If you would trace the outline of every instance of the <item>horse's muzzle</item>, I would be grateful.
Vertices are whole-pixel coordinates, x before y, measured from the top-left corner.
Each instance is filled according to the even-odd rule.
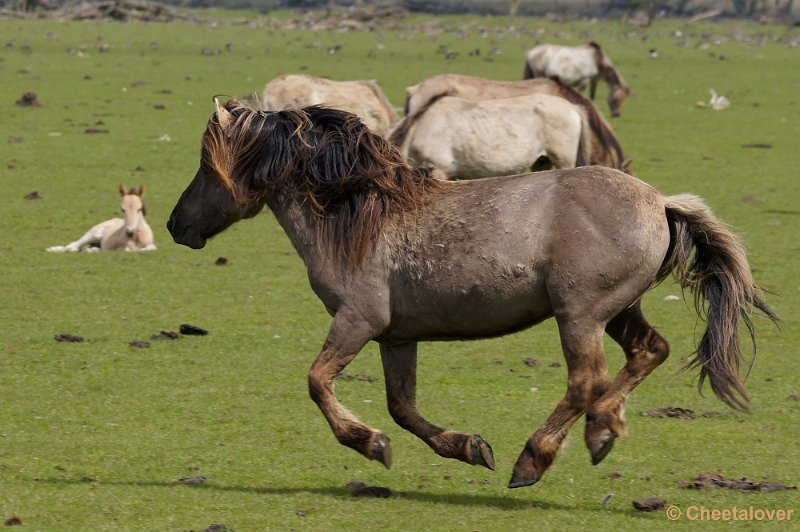
[[[174,215],[170,217],[167,223],[167,228],[175,243],[186,246],[193,249],[201,249],[206,246],[207,239],[192,231],[190,227],[180,227]]]

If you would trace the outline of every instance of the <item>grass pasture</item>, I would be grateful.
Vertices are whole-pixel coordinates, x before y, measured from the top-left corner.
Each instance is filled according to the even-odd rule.
[[[745,493],[728,490],[689,491],[679,485],[703,472],[800,484],[798,373],[800,302],[800,185],[800,54],[798,29],[740,23],[715,24],[662,21],[643,29],[610,22],[553,24],[536,19],[517,19],[517,31],[505,32],[502,18],[410,18],[421,26],[377,32],[283,30],[242,24],[227,13],[215,25],[0,20],[0,137],[2,200],[0,263],[0,522],[17,515],[32,530],[202,530],[217,522],[235,530],[524,530],[761,528],[762,522],[668,520],[664,512],[637,513],[630,501],[653,495],[680,507],[798,509],[797,491]],[[664,300],[679,290],[668,281],[645,297],[645,312],[671,344],[672,357],[631,395],[628,405],[629,432],[600,466],[590,466],[579,423],[552,468],[535,487],[509,491],[505,486],[524,442],[564,394],[565,371],[554,323],[494,341],[424,344],[420,349],[419,404],[433,422],[483,435],[496,451],[496,473],[437,458],[425,445],[395,425],[386,411],[377,347],[369,346],[346,371],[356,379],[337,381],[337,396],[368,424],[383,429],[392,440],[395,464],[390,471],[337,444],[306,390],[306,372],[323,341],[330,320],[308,286],[302,264],[269,212],[234,226],[199,252],[173,245],[164,225],[171,209],[197,168],[200,135],[212,110],[212,94],[257,94],[274,75],[301,71],[339,79],[376,78],[395,105],[402,106],[405,87],[443,71],[519,80],[524,52],[539,40],[575,44],[593,39],[603,44],[635,92],[612,124],[638,175],[666,193],[697,192],[743,237],[755,274],[785,324],[782,332],[756,317],[760,351],[746,383],[754,404],[751,415],[735,414],[711,396],[696,393],[694,373],[679,373],[700,335],[691,302]],[[144,185],[158,251],[138,254],[49,254],[45,247],[72,241],[95,223],[117,215],[117,185]],[[184,323],[206,327],[209,336],[152,341],[148,349],[128,345]],[[352,498],[345,486],[352,479],[388,488],[400,495],[386,499]],[[639,416],[663,406],[688,407],[700,415],[690,420]],[[732,101],[722,112],[700,107],[712,88]],[[39,108],[14,105],[29,90],[38,96]],[[52,337],[63,332],[85,337],[84,343],[58,343]],[[621,367],[623,355],[608,343],[609,366]],[[431,35],[421,25],[432,20],[443,30]],[[770,526],[791,530],[800,516]],[[193,486],[178,479],[203,476],[207,481]],[[42,199],[23,198],[35,190]]]

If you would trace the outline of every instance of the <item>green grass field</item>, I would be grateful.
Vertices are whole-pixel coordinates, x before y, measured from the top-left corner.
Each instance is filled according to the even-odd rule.
[[[798,29],[750,24],[691,24],[674,20],[639,29],[612,22],[555,24],[518,18],[515,32],[506,32],[501,18],[410,18],[420,27],[371,32],[284,30],[234,23],[242,14],[219,14],[218,25],[138,24],[0,20],[0,130],[2,203],[0,259],[0,522],[17,515],[30,530],[201,530],[218,523],[235,530],[635,530],[707,527],[758,529],[762,522],[669,521],[663,512],[637,513],[630,501],[653,495],[679,507],[797,509],[797,491],[745,493],[728,490],[689,491],[679,484],[703,472],[800,484],[798,401],[800,218],[800,82]],[[498,340],[421,345],[418,398],[423,413],[439,424],[481,434],[495,449],[497,472],[441,459],[393,422],[386,411],[377,346],[370,345],[346,371],[359,379],[337,381],[337,396],[366,422],[391,437],[395,460],[391,471],[338,444],[307,392],[306,371],[321,347],[330,319],[308,286],[303,266],[270,213],[236,225],[197,252],[173,245],[164,225],[172,208],[197,168],[200,138],[212,109],[211,96],[259,94],[266,82],[282,73],[305,72],[340,79],[375,78],[399,108],[407,86],[445,71],[519,80],[524,52],[540,40],[574,44],[600,41],[635,92],[612,123],[637,175],[667,193],[698,193],[743,237],[756,278],[770,292],[769,301],[784,320],[783,332],[756,318],[760,351],[746,383],[754,404],[749,416],[732,412],[709,394],[696,393],[696,374],[679,372],[701,335],[691,302],[664,300],[680,290],[669,281],[645,297],[645,312],[671,344],[672,357],[633,393],[628,404],[629,433],[600,466],[591,466],[578,423],[552,470],[535,487],[509,491],[505,486],[522,445],[564,394],[566,372],[553,322]],[[117,185],[144,185],[158,251],[138,254],[50,254],[44,248],[74,240],[94,224],[118,213]],[[152,341],[147,350],[128,345],[184,323],[206,327],[209,336]],[[387,499],[352,498],[345,486],[354,479],[389,488],[398,495]],[[638,415],[667,405],[720,414],[688,420]],[[718,112],[695,105],[708,99],[710,87],[731,99],[731,108]],[[41,107],[15,106],[25,92],[35,92]],[[624,356],[608,342],[610,367],[619,368]],[[84,343],[56,343],[60,333],[81,335]],[[794,520],[772,523],[771,529],[797,528]],[[178,479],[201,476],[206,483],[191,486]],[[422,25],[433,20],[442,30],[430,35]],[[598,106],[607,113],[602,86]],[[23,198],[36,190],[41,200]]]

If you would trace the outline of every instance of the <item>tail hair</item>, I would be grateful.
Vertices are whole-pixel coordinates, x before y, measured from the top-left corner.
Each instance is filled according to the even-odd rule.
[[[524,65],[523,80],[531,79],[535,77],[536,77],[527,58]]]
[[[695,308],[707,326],[698,346],[695,358],[686,365],[684,369],[700,367],[698,388],[701,392],[706,378],[717,397],[732,408],[743,411],[749,410],[749,398],[738,374],[743,357],[738,330],[740,318],[746,327],[753,346],[753,359],[756,353],[755,333],[752,318],[752,309],[757,309],[778,326],[780,319],[764,300],[763,291],[754,281],[744,249],[738,237],[712,213],[711,209],[697,196],[684,194],[667,197],[666,208],[672,231],[672,245],[662,269],[662,278],[672,273],[683,288],[688,288],[693,292]]]

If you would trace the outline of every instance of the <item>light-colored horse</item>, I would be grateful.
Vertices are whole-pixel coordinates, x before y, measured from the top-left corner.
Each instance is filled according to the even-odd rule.
[[[539,78],[517,81],[503,81],[464,75],[446,73],[433,76],[415,85],[406,88],[406,116],[415,114],[418,110],[426,106],[429,101],[442,95],[453,96],[476,101],[533,94],[546,94],[562,98],[577,106],[583,115],[585,122],[583,127],[590,132],[589,160],[586,164],[608,166],[630,173],[630,159],[626,158],[619,142],[610,125],[589,99],[570,87],[554,79],[548,78]]]
[[[386,135],[394,124],[399,120],[399,116],[390,102],[376,82],[372,80],[336,81],[304,74],[289,74],[280,76],[267,83],[262,94],[262,107],[266,110],[279,111],[289,107],[302,107],[314,105],[323,105],[347,111],[358,115],[372,131],[380,135]]]
[[[46,251],[55,252],[75,252],[82,251],[91,252],[120,250],[125,251],[148,251],[156,249],[153,232],[145,219],[146,209],[143,199],[144,187],[127,189],[121,184],[119,190],[121,198],[121,209],[125,218],[114,218],[95,225],[79,239],[63,246],[56,246],[48,247]]]
[[[577,108],[564,99],[544,94],[529,94],[524,96],[475,101],[452,96],[441,96],[429,101],[426,106],[411,115],[404,117],[390,134],[388,139],[397,145],[402,155],[419,164],[431,165],[438,169],[446,179],[470,179],[490,176],[507,175],[548,168],[569,168],[585,165],[588,158],[588,138],[584,138],[583,119]]]
[[[597,43],[591,41],[589,44],[575,47],[551,44],[538,45],[527,52],[525,62],[524,79],[539,77],[553,77],[582,91],[590,87],[590,98],[594,101],[598,79],[602,79],[609,85],[609,91],[607,101],[613,117],[619,116],[622,103],[630,96],[630,89],[612,62]]]
[[[672,274],[695,294],[706,323],[693,363],[718,397],[733,407],[746,409],[748,397],[738,375],[742,357],[739,332],[755,334],[751,317],[755,308],[776,320],[755,281],[740,241],[699,197],[687,194],[667,196],[634,177],[614,169],[598,166],[465,181],[435,180],[429,168],[409,166],[391,143],[372,133],[351,113],[316,107],[273,113],[250,109],[237,100],[218,105],[204,132],[199,169],[174,207],[167,226],[175,242],[197,249],[239,220],[257,215],[265,206],[272,211],[306,267],[310,285],[333,318],[328,334],[308,374],[308,390],[339,442],[390,468],[393,459],[389,439],[383,432],[362,422],[335,397],[334,380],[370,341],[379,343],[389,412],[398,425],[417,436],[441,456],[495,469],[493,449],[480,435],[441,427],[424,418],[416,402],[418,341],[490,338],[523,330],[554,316],[567,366],[566,392],[551,414],[528,439],[515,464],[509,488],[536,484],[553,462],[572,425],[585,415],[585,443],[595,464],[603,460],[625,430],[625,405],[630,392],[670,355],[667,341],[647,322],[640,303],[645,293]],[[612,378],[603,350],[606,332],[625,352],[624,368]],[[501,413],[530,417],[525,402],[510,403]],[[470,393],[452,386],[447,393]]]

